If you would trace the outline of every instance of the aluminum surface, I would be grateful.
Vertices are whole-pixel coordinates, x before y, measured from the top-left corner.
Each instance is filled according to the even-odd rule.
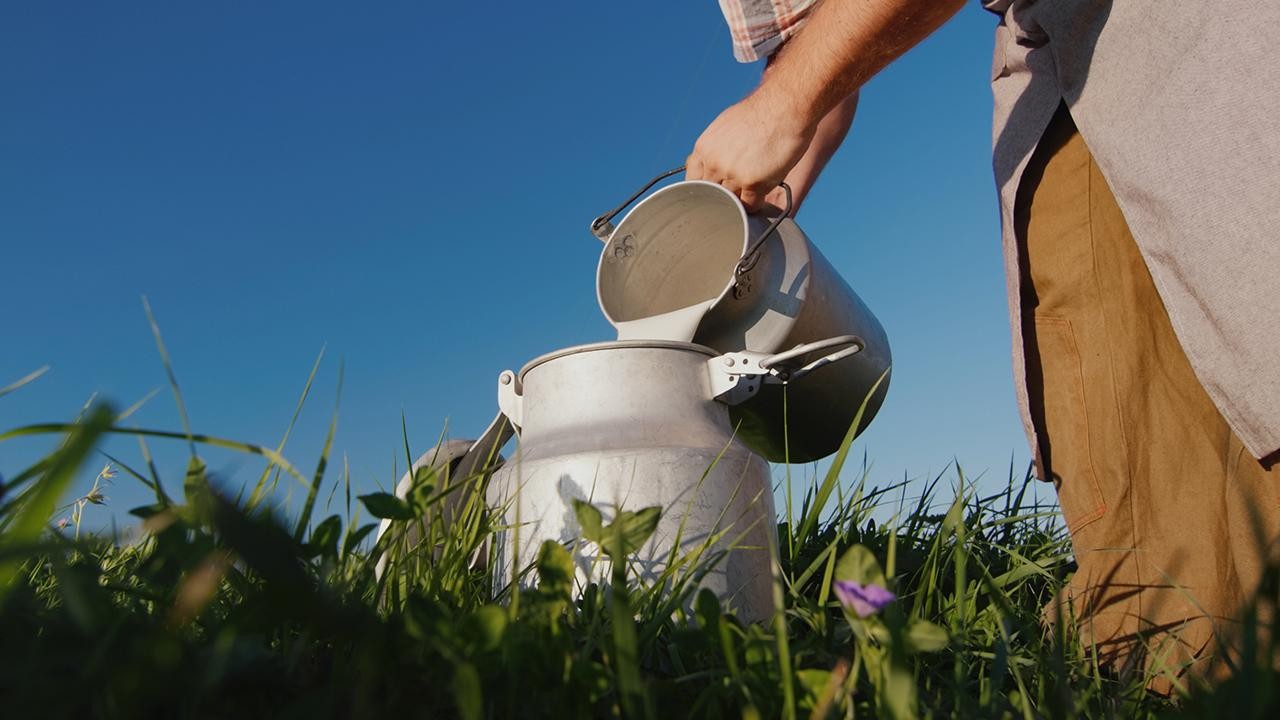
[[[609,523],[618,509],[636,511],[649,506],[661,506],[663,513],[656,531],[634,559],[633,570],[650,583],[661,577],[679,536],[678,553],[696,553],[708,541],[702,556],[709,559],[725,553],[699,584],[730,603],[746,621],[765,620],[772,612],[770,543],[775,542],[775,520],[768,464],[735,439],[728,408],[711,397],[707,348],[659,343],[607,343],[564,350],[533,361],[520,374],[520,383],[499,384],[499,406],[519,416],[519,447],[494,475],[489,487],[490,506],[503,509],[503,519],[512,529],[498,535],[496,584],[509,583],[512,571],[532,563],[543,540],[552,540],[570,546],[580,583],[608,580],[610,564],[595,544],[583,541],[572,501],[590,501]]]

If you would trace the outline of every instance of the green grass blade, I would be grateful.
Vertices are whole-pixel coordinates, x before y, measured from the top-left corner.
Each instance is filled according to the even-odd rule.
[[[337,386],[334,410],[306,499],[295,530],[294,536],[296,541],[301,542],[305,535],[328,462],[328,458],[337,427],[343,383],[344,371],[343,366],[340,362],[338,373]]]
[[[142,301],[146,315],[172,391],[177,407],[181,423],[188,442],[191,455],[196,456],[195,442],[192,434],[189,418],[173,367],[170,357],[164,344],[158,324],[155,318],[148,300],[144,294]]]
[[[831,494],[837,485],[840,473],[857,432],[868,404],[889,373],[887,368],[867,394],[856,413],[828,471],[823,482],[816,492],[812,505],[807,508],[797,537],[802,544],[810,538],[816,529],[820,517]]]
[[[326,351],[326,346],[322,346],[316,358],[297,402],[293,413],[282,437],[276,448],[276,453],[283,454],[284,450],[308,397]],[[268,480],[275,466],[269,463],[264,469],[257,482],[248,502],[247,506],[253,508],[261,500]]]
[[[119,414],[115,419],[115,423],[121,422],[131,416],[139,410],[160,392],[161,388],[154,388],[145,395],[139,400]]]
[[[51,366],[45,365],[12,383],[0,389],[0,397],[7,395],[38,379],[50,370]]]
[[[114,434],[186,440],[194,444],[202,444],[261,456],[278,465],[304,487],[310,487],[310,481],[281,455],[270,448],[214,436],[184,432],[176,432],[109,426],[105,432]],[[24,426],[0,433],[0,443],[16,438],[36,435],[70,433],[76,428],[77,424],[59,423],[43,423]]]
[[[100,438],[109,430],[114,413],[110,407],[103,405],[91,410],[82,423],[68,426],[66,443],[55,452],[43,475],[28,491],[23,502],[16,510],[14,521],[7,527],[2,539],[3,545],[18,545],[31,543],[38,539],[59,501]],[[0,600],[12,585],[20,562],[15,558],[0,562]]]

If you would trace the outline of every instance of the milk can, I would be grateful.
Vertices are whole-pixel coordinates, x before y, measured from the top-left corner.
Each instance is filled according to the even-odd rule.
[[[570,547],[580,584],[609,578],[609,560],[596,545],[582,540],[573,500],[592,503],[609,523],[617,511],[659,506],[663,512],[655,532],[631,560],[631,575],[649,583],[659,580],[673,559],[697,556],[715,565],[697,584],[716,593],[747,620],[762,620],[772,613],[770,550],[776,531],[769,465],[735,438],[726,400],[716,400],[712,392],[733,385],[722,372],[713,380],[715,351],[688,342],[622,341],[571,347],[530,361],[519,373],[504,372],[499,379],[499,407],[520,435],[518,448],[490,482],[489,499],[511,529],[499,535],[494,569],[498,586],[510,581],[513,572],[532,563],[543,540],[552,540]],[[699,571],[685,564],[678,573]]]
[[[597,296],[601,310],[618,331],[619,339],[680,339],[702,344],[720,352],[747,351],[772,354],[840,337],[857,337],[844,359],[786,384],[766,384],[758,395],[732,408],[731,419],[740,424],[739,438],[770,461],[805,462],[823,457],[836,451],[861,408],[860,431],[872,420],[886,395],[891,357],[887,337],[877,318],[788,215],[791,191],[786,187],[788,207],[749,215],[734,194],[717,184],[703,181],[676,182],[650,194],[613,226],[610,221],[660,180],[683,170],[677,169],[659,176],[617,208],[596,219],[591,230],[605,242],[597,268]]]
[[[609,578],[610,564],[599,547],[583,540],[573,501],[590,502],[609,523],[618,511],[658,506],[663,513],[654,533],[629,563],[630,576],[652,583],[664,580],[664,570],[685,574],[732,606],[745,621],[763,620],[772,614],[771,555],[776,529],[769,464],[737,439],[729,409],[753,398],[765,388],[790,381],[847,357],[857,338],[841,337],[773,355],[745,352],[719,354],[703,345],[666,341],[615,341],[567,348],[533,359],[518,374],[504,370],[497,381],[499,413],[482,436],[461,453],[455,443],[440,447],[421,460],[448,466],[457,481],[473,481],[492,470],[486,501],[505,529],[495,535],[494,580],[498,591],[533,562],[542,543],[549,540],[571,548],[580,586]],[[516,451],[504,462],[498,452],[515,433],[520,437]],[[409,489],[409,474],[396,491],[403,496]]]

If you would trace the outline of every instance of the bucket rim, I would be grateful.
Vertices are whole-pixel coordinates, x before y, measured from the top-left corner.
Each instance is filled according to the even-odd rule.
[[[597,261],[595,289],[598,307],[607,321],[615,328],[620,321],[615,319],[606,305],[601,290],[601,280],[607,252],[613,239],[632,217],[646,205],[665,194],[680,189],[687,189],[691,187],[704,187],[713,188],[725,197],[736,208],[741,220],[742,240],[739,258],[745,252],[750,244],[750,221],[746,209],[736,195],[718,183],[706,180],[682,180],[664,186],[653,192],[639,202],[626,213],[603,244],[603,248]],[[735,278],[730,274],[709,307],[713,307],[721,303],[732,290]]]

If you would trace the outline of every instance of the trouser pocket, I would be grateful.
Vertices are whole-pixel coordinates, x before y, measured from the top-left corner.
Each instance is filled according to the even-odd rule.
[[[1089,420],[1080,354],[1071,322],[1064,318],[1038,315],[1033,318],[1034,336],[1028,343],[1029,397],[1033,419],[1037,425],[1044,477],[1054,483],[1065,520],[1073,536],[1086,526],[1102,517],[1106,511],[1106,505],[1093,464],[1090,446]]]

